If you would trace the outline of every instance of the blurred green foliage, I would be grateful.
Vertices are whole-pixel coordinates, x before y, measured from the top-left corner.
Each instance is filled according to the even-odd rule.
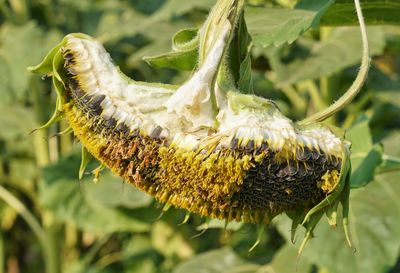
[[[123,182],[105,170],[97,184],[93,183],[91,175],[86,175],[82,182],[78,180],[79,150],[71,135],[56,135],[67,127],[64,123],[29,134],[48,119],[55,102],[48,78],[41,79],[27,73],[26,67],[38,63],[45,53],[69,32],[84,32],[102,41],[116,63],[128,75],[139,80],[181,83],[187,73],[174,70],[190,70],[194,63],[182,63],[182,58],[193,53],[192,47],[176,58],[165,59],[163,54],[170,51],[172,38],[178,30],[199,27],[214,1],[185,0],[89,0],[0,0],[0,188],[0,273],[41,272],[50,268],[52,272],[95,273],[125,272],[130,273],[183,272],[226,273],[299,272],[341,273],[350,272],[360,273],[399,272],[400,228],[398,217],[400,213],[400,121],[400,26],[400,3],[396,0],[362,0],[367,23],[375,25],[368,30],[373,61],[368,81],[361,94],[350,106],[328,122],[348,130],[347,137],[353,144],[352,164],[351,232],[357,252],[353,253],[346,245],[342,233],[321,223],[315,232],[316,236],[299,259],[296,253],[299,245],[290,245],[290,228],[283,214],[266,229],[260,245],[253,252],[247,253],[257,237],[256,226],[231,222],[224,231],[224,222],[214,220],[209,223],[209,230],[194,239],[204,226],[205,219],[192,215],[184,226],[185,212],[176,209],[164,210],[151,198]],[[355,77],[361,52],[361,44],[352,1],[283,0],[277,1],[249,0],[245,15],[254,46],[252,50],[252,85],[255,93],[275,100],[285,114],[296,120],[325,107],[342,94]],[[25,221],[32,215],[39,225],[39,233],[31,230]],[[191,37],[189,32],[183,32],[174,42]],[[98,163],[92,160],[88,169],[94,170]],[[155,69],[142,60],[145,55],[148,63],[161,68]],[[5,198],[4,191],[16,199]],[[249,78],[249,59],[246,70]]]

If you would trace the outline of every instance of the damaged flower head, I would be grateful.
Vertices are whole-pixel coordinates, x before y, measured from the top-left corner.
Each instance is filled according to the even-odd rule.
[[[253,95],[245,95],[238,89],[236,73],[230,67],[230,55],[243,25],[242,1],[222,0],[216,4],[197,36],[198,56],[197,68],[183,85],[177,86],[133,81],[121,73],[101,44],[89,36],[82,34],[70,34],[46,56],[42,63],[30,70],[52,76],[58,95],[56,112],[47,126],[63,117],[67,119],[72,129],[87,151],[127,182],[152,195],[160,202],[175,206],[207,217],[263,224],[268,224],[276,215],[285,212],[293,219],[293,232],[300,223],[307,228],[305,242],[309,239],[315,226],[325,212],[331,224],[335,224],[336,207],[340,201],[343,205],[344,226],[347,234],[347,218],[349,187],[349,145],[322,125],[312,122],[302,125],[294,122],[282,115],[273,102]]]

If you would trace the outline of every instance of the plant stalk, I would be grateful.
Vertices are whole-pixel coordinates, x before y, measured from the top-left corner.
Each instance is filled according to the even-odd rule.
[[[362,38],[363,49],[361,67],[360,65],[360,70],[354,82],[342,97],[340,97],[337,101],[327,108],[314,114],[311,116],[299,122],[300,125],[305,125],[317,122],[321,122],[325,120],[335,114],[341,110],[351,102],[360,91],[367,77],[370,61],[368,43],[366,28],[359,0],[354,0]]]
[[[56,256],[56,252],[53,250],[51,242],[46,233],[37,220],[30,211],[26,208],[24,204],[17,199],[17,198],[1,185],[0,186],[0,198],[7,204],[11,207],[22,217],[32,230],[35,235],[38,239],[43,251],[45,267],[45,272],[50,273],[57,273],[58,269]]]

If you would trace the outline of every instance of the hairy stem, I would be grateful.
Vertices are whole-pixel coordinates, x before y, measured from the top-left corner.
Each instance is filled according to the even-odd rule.
[[[22,202],[21,202],[12,194],[6,189],[0,185],[0,199],[2,200],[16,211],[26,222],[32,230],[35,235],[38,239],[41,246],[43,250],[45,267],[47,273],[53,273],[58,272],[57,267],[55,254],[56,252],[52,249],[50,241],[45,232],[36,219],[32,214],[25,206]]]
[[[304,125],[316,122],[320,122],[330,117],[338,112],[351,102],[360,91],[367,77],[370,61],[366,28],[359,0],[354,0],[357,14],[359,22],[362,39],[363,47],[362,61],[361,63],[360,70],[354,82],[342,97],[341,97],[334,103],[326,109],[316,113],[309,117],[299,122],[299,124]]]

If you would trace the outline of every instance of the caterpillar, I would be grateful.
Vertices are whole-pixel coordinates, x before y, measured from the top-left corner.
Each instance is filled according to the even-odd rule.
[[[216,14],[218,10],[220,17],[210,16],[199,33],[200,46],[198,67],[188,80],[180,86],[135,81],[127,77],[114,65],[110,56],[99,42],[87,35],[78,33],[67,35],[44,59],[38,66],[32,67],[31,71],[52,76],[58,95],[56,109],[53,117],[46,126],[65,117],[74,133],[88,152],[128,183],[153,196],[156,200],[206,217],[240,221],[266,225],[278,214],[285,213],[292,218],[294,232],[298,224],[303,224],[307,229],[305,242],[309,239],[316,224],[325,212],[331,224],[336,224],[334,216],[338,202],[344,204],[343,218],[347,221],[349,185],[349,144],[321,124],[301,125],[292,121],[283,115],[272,101],[253,95],[242,94],[234,88],[227,88],[217,80],[226,72],[221,64],[226,61],[226,55],[236,29],[232,14],[232,8],[221,17],[221,10],[224,4],[217,4],[210,14]],[[347,236],[347,222],[344,226]]]

